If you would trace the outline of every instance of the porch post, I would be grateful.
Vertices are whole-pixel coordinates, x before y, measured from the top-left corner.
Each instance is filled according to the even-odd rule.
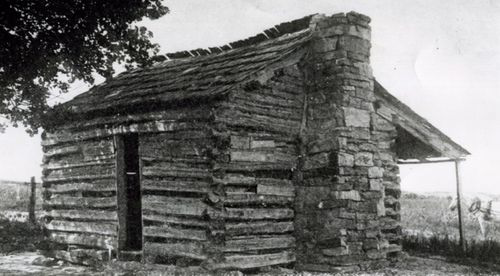
[[[455,162],[456,181],[457,189],[457,209],[458,213],[459,231],[460,244],[462,249],[463,254],[464,253],[466,252],[466,248],[463,223],[462,217],[461,198],[461,186],[460,165],[460,159],[457,159],[453,162]]]

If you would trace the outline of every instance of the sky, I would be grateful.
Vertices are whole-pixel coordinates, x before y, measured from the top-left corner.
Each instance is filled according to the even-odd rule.
[[[162,53],[221,45],[254,35],[279,23],[296,19],[315,13],[331,14],[353,10],[371,17],[372,37],[371,62],[375,77],[391,93],[472,153],[462,165],[463,189],[465,193],[489,193],[500,194],[500,99],[499,95],[500,80],[500,1],[490,0],[445,0],[441,1],[429,0],[349,0],[272,0],[172,0],[164,2],[172,11],[159,20],[139,22],[154,32],[153,41],[160,43]],[[21,129],[8,128],[0,137],[0,179],[27,181],[32,174],[39,179],[41,172],[40,164],[42,155],[39,136],[30,137]],[[403,190],[417,192],[453,192],[455,188],[455,172],[453,163],[426,165],[401,165],[401,185]],[[85,84],[76,83],[68,95],[56,95],[50,100],[54,103],[67,100],[89,88]]]

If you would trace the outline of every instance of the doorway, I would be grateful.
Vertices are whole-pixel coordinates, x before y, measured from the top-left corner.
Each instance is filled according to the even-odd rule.
[[[140,179],[139,145],[138,134],[127,134],[115,137],[116,151],[117,195],[118,235],[118,249],[120,252],[127,251],[138,251],[142,250],[142,216]]]

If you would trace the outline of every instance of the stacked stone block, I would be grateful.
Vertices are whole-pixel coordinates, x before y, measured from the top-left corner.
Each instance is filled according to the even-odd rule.
[[[374,110],[374,86],[371,68],[369,63],[370,49],[370,19],[365,16],[352,12],[347,14],[338,14],[328,17],[320,15],[312,18],[310,27],[313,35],[311,49],[303,65],[307,88],[306,121],[302,139],[305,146],[302,152],[301,172],[297,178],[296,231],[298,246],[297,265],[299,269],[323,271],[357,271],[373,264],[384,264],[389,243],[384,233],[390,229],[383,223],[393,224],[395,216],[387,214],[384,193],[385,187],[398,188],[394,158],[391,154],[389,145],[393,142],[395,133],[392,126],[378,122]]]

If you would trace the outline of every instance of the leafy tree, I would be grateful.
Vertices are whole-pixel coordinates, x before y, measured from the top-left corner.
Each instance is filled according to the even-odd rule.
[[[42,122],[41,119],[48,108],[47,100],[51,90],[67,91],[70,83],[79,79],[91,84],[94,82],[93,73],[109,78],[114,73],[112,65],[117,62],[126,64],[127,67],[150,65],[154,60],[160,46],[151,42],[152,33],[144,27],[139,27],[133,24],[144,18],[156,19],[168,13],[168,8],[162,4],[160,0],[0,0],[0,116],[5,118],[15,126],[23,124],[29,133],[36,133]]]

